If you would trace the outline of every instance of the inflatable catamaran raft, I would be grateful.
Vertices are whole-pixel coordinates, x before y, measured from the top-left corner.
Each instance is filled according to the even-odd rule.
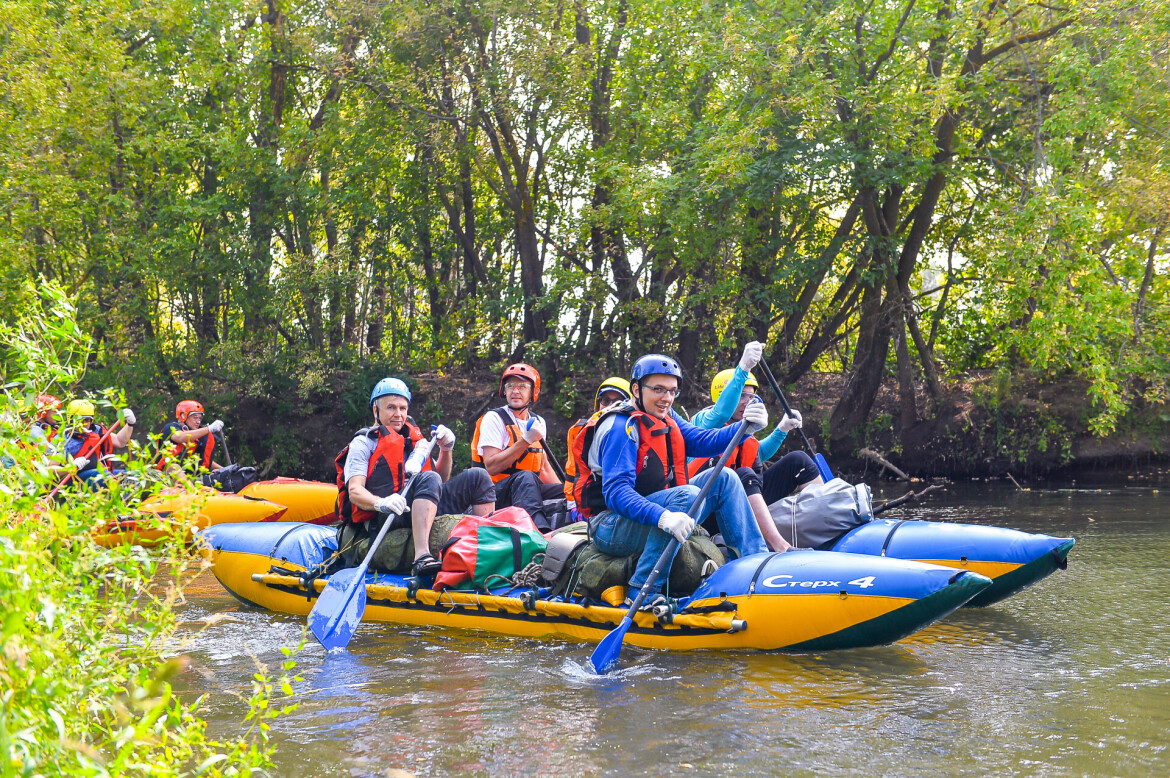
[[[625,642],[647,648],[684,650],[701,649],[819,650],[872,646],[893,642],[954,611],[990,586],[992,581],[977,572],[886,557],[804,550],[776,554],[759,554],[735,560],[714,571],[691,596],[680,601],[679,612],[662,618],[639,612]],[[366,577],[367,604],[364,620],[480,630],[514,636],[601,640],[626,615],[626,609],[543,596],[549,590],[512,588],[478,592],[420,590],[406,576],[369,573]],[[218,524],[199,533],[216,577],[227,590],[244,603],[291,615],[308,615],[328,579],[310,574],[336,551],[336,531],[307,523]]]

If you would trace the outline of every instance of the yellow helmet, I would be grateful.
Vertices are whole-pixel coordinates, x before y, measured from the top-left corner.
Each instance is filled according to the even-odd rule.
[[[624,378],[618,377],[611,377],[604,380],[600,385],[595,395],[595,400],[594,409],[596,413],[600,408],[600,399],[602,394],[607,391],[616,392],[622,395],[625,400],[631,399],[632,395],[630,382]]]
[[[69,402],[67,409],[67,414],[72,417],[93,417],[95,413],[95,406],[91,401],[82,399],[76,399]]]
[[[712,381],[710,389],[712,402],[717,402],[720,395],[735,373],[735,369],[726,369],[716,374]],[[760,385],[749,371],[745,386],[753,386],[758,390]]]

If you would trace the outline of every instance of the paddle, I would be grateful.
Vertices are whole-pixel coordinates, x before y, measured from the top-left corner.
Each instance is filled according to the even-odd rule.
[[[85,452],[79,451],[77,456],[83,456],[87,458],[91,455],[101,451],[102,446],[117,427],[122,424],[123,419],[118,419],[115,423],[108,428],[106,432],[92,448]],[[76,470],[67,474],[58,484],[44,499],[47,501],[54,497],[60,489],[64,487],[75,476]]]
[[[819,473],[823,481],[827,483],[834,477],[827,462],[822,454],[816,452],[801,426],[797,429],[808,451],[812,454]],[[769,384],[787,415],[795,417],[788,402],[776,380],[765,361],[761,358],[759,365]]]
[[[633,617],[662,571],[670,565],[679,543],[677,539],[672,537],[622,621],[601,641],[590,656],[589,662],[595,673],[600,675],[609,671],[617,662],[626,634],[633,622]],[[687,513],[694,518],[710,490],[735,449],[747,435],[756,431],[746,421],[741,423],[739,429],[715,465],[712,473],[688,508]]]
[[[216,433],[216,437],[224,451],[227,466],[232,466],[232,460],[226,444],[226,440],[221,429],[220,433]]]
[[[345,569],[333,574],[308,615],[308,624],[314,635],[327,650],[344,649],[351,640],[364,615],[367,599],[365,575],[373,557],[393,522],[394,514],[388,514],[359,567]],[[416,473],[409,473],[399,493],[405,496]],[[416,445],[415,451],[424,446],[427,457],[435,442],[433,438]]]

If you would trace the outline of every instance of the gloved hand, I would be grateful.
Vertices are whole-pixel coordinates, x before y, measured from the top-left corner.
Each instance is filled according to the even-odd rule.
[[[802,418],[800,413],[796,410],[792,410],[792,415],[785,414],[778,426],[781,432],[786,433],[802,427]]]
[[[433,435],[441,450],[446,451],[452,450],[455,444],[456,437],[453,431],[444,425],[438,425],[434,431]]]
[[[82,471],[86,469],[90,461],[87,457],[77,457],[73,459],[73,464],[75,465],[78,472]]]
[[[543,419],[534,416],[530,421],[530,426],[524,434],[524,439],[530,443],[537,443],[546,436],[546,425]]]
[[[396,493],[386,497],[378,499],[375,503],[375,510],[381,513],[387,514],[401,514],[406,512],[408,508],[408,504],[405,498],[400,494]]]
[[[224,426],[224,422],[217,419],[211,423],[208,427],[212,435],[213,434],[217,434],[221,432]]]
[[[133,411],[129,408],[125,408],[122,413],[125,424],[129,426],[136,426],[136,417]]]
[[[685,542],[695,525],[695,520],[685,512],[668,510],[663,513],[658,522],[658,528],[671,534],[680,543]]]
[[[739,367],[748,372],[755,368],[757,364],[761,361],[763,353],[763,344],[758,341],[750,341],[745,347],[739,363]]]
[[[748,403],[743,413],[743,419],[750,424],[756,429],[761,429],[767,425],[768,421],[768,413],[766,407],[763,402],[752,401]]]

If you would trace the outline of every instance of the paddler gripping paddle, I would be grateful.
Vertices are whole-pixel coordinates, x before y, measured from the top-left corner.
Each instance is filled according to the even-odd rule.
[[[364,615],[367,599],[365,575],[375,553],[388,531],[396,514],[387,514],[380,530],[371,544],[365,557],[358,567],[345,569],[333,574],[314,605],[308,617],[309,626],[314,635],[327,650],[344,649],[351,640]],[[430,452],[435,443],[433,436],[430,440],[421,442],[415,447],[411,457],[412,462],[421,448],[424,453],[417,459],[420,463],[430,456]],[[418,470],[410,469],[408,464],[407,477],[399,493],[405,497]]]
[[[679,543],[677,539],[672,537],[622,621],[599,644],[591,655],[589,663],[596,674],[605,674],[616,665],[624,641],[624,637],[632,624],[634,615],[641,606],[651,587],[664,569],[670,566]],[[734,451],[748,434],[754,433],[758,428],[744,420],[733,438],[712,469],[712,473],[686,511],[688,515],[697,520],[697,514],[707,495]]]
[[[826,483],[834,478],[825,458],[813,448],[802,427],[797,428],[809,453],[813,455],[815,463],[822,480]],[[774,393],[787,415],[795,418],[790,406],[766,362],[761,358],[759,365]]]
[[[119,419],[107,429],[105,433],[94,446],[84,451],[79,450],[78,456],[86,458],[100,454],[102,446],[118,426],[122,424],[123,419]],[[76,471],[71,471],[64,477],[50,493],[43,498],[46,501],[51,500],[58,492],[62,488],[70,482],[76,474]]]

